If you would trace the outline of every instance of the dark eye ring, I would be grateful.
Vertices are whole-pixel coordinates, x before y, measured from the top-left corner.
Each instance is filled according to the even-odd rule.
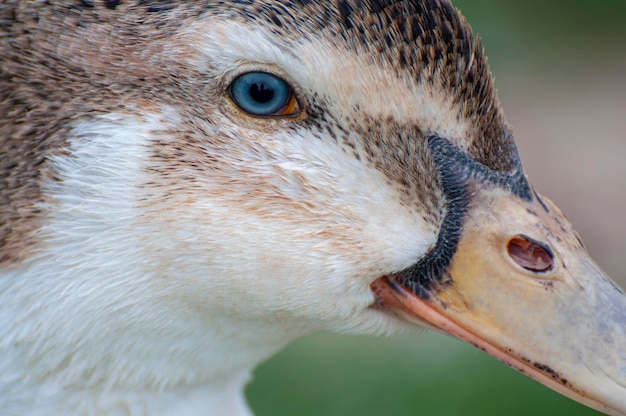
[[[243,111],[251,115],[261,117],[276,116],[274,117],[287,116],[297,116],[300,112],[296,98],[292,88],[282,79],[272,74],[265,72],[250,72],[241,75],[234,80],[230,87],[230,96],[233,102]]]

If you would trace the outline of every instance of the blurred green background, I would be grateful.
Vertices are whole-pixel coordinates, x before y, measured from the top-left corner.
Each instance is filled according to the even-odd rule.
[[[457,0],[456,4],[482,38],[509,122],[513,126],[527,174],[538,189],[556,202],[577,227],[594,258],[625,288],[626,220],[626,69],[626,0],[519,1],[513,0]],[[430,331],[414,335],[388,338],[347,337],[330,334],[321,334],[299,341],[257,369],[254,381],[246,389],[249,402],[258,416],[305,415],[426,415],[430,416],[553,415],[600,415],[557,394],[501,364],[475,348]]]

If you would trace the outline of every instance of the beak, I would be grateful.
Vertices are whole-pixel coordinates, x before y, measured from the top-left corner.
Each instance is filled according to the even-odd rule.
[[[434,328],[464,340],[483,350],[514,368],[559,392],[590,407],[610,415],[626,415],[626,297],[623,291],[605,275],[588,255],[577,234],[556,206],[535,193],[530,200],[524,200],[506,190],[494,187],[477,191],[473,196],[464,220],[459,241],[446,274],[446,281],[430,285],[425,292],[409,290],[400,273],[378,279],[371,285],[380,306],[408,320]]]

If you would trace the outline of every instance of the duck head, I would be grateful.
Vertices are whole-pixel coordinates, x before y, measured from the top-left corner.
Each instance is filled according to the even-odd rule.
[[[13,375],[29,369],[28,376],[5,380],[5,385],[48,383],[68,389],[131,391],[197,386],[249,369],[296,338],[321,330],[374,334],[401,332],[423,325],[459,337],[556,390],[608,414],[626,415],[626,296],[592,261],[569,222],[550,201],[536,193],[523,172],[511,131],[503,116],[483,52],[464,19],[447,0],[316,2],[106,2],[106,6],[26,3],[15,5],[4,47],[2,90],[2,145],[13,162],[4,162],[2,232],[2,352]]]

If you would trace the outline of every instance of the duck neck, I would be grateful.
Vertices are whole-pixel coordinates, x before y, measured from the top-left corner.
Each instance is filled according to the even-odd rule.
[[[148,297],[140,299],[121,292],[115,308],[98,305],[96,299],[87,302],[67,284],[61,285],[50,268],[38,267],[36,262],[26,269],[0,275],[0,321],[5,323],[0,331],[0,405],[2,415],[42,416],[51,414],[115,416],[146,415],[229,415],[238,416],[251,414],[245,403],[243,391],[254,367],[281,349],[294,339],[278,324],[246,321],[239,317],[230,317],[218,310],[210,310],[202,320],[186,308],[172,307],[165,300]],[[89,276],[85,274],[69,280],[87,283]],[[139,297],[147,292],[146,288],[137,291]],[[35,306],[24,309],[24,303]],[[87,293],[102,293],[94,289]]]

